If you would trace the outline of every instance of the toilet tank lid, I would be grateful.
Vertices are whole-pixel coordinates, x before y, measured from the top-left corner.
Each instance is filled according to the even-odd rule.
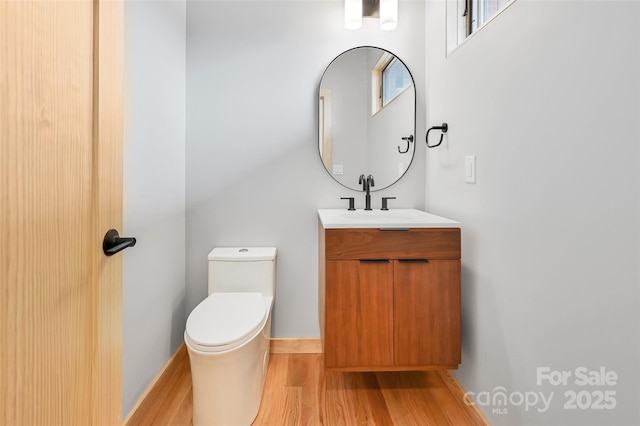
[[[240,262],[245,261],[275,260],[276,256],[276,247],[216,247],[209,253],[208,258],[209,261],[213,260],[222,261],[236,261]]]

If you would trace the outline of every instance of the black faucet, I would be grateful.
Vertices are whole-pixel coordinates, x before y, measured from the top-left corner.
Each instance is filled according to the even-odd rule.
[[[373,175],[369,174],[365,179],[365,174],[361,174],[359,178],[359,184],[363,184],[363,190],[365,193],[365,210],[372,210],[371,206],[370,187],[375,187]]]

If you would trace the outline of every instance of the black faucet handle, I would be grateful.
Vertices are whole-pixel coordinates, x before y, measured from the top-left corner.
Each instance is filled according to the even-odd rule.
[[[358,183],[361,184],[362,184],[363,192],[367,192],[368,190],[369,184],[368,186],[368,181],[364,174],[360,174]]]
[[[396,197],[382,197],[382,205],[381,210],[389,210],[388,207],[388,200],[392,199],[396,199]]]
[[[355,202],[355,198],[353,197],[341,197],[341,199],[345,200],[349,200],[349,205],[348,210],[351,211],[355,210],[354,204]]]

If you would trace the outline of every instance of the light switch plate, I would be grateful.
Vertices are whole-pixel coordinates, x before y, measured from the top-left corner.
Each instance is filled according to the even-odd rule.
[[[465,156],[465,183],[476,183],[476,159],[475,155]]]
[[[343,170],[343,165],[341,164],[335,164],[333,165],[332,174],[335,175],[343,175],[344,171]]]

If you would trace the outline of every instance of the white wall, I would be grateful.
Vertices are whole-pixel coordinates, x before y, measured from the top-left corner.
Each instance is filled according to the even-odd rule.
[[[640,3],[636,1],[518,1],[445,59],[444,1],[429,1],[426,5],[426,112],[429,125],[447,121],[450,127],[442,147],[427,152],[427,193],[429,211],[463,221],[463,360],[456,375],[468,392],[492,392],[501,385],[509,395],[518,392],[555,392],[549,411],[543,412],[514,405],[481,407],[493,423],[509,425],[538,424],[624,425],[639,424],[640,350],[639,262],[640,256],[640,39],[638,35]],[[564,410],[567,391],[607,391],[615,391],[616,407],[611,410]],[[576,386],[575,369],[583,366],[594,370],[602,367],[615,372],[619,378],[615,386]],[[566,386],[537,386],[537,367],[573,371]],[[477,155],[477,185],[463,183],[463,156]],[[492,408],[508,408],[508,415],[492,414]]]
[[[387,49],[401,57],[415,77],[419,108],[417,129],[424,129],[424,2],[401,2],[398,30],[387,32],[380,31],[377,20],[366,20],[362,29],[355,31],[344,30],[343,2],[309,1],[192,1],[187,5],[187,313],[207,295],[207,274],[206,255],[215,246],[269,245],[278,247],[277,290],[273,330],[276,337],[319,337],[317,297],[317,208],[347,208],[340,196],[355,196],[357,208],[364,208],[363,193],[345,189],[327,174],[319,158],[317,136],[317,93],[322,72],[336,55],[354,46],[373,45]],[[373,193],[373,206],[379,208],[381,195],[396,196],[391,207],[422,207],[424,203],[424,149],[421,145],[417,151],[417,158],[401,182],[384,191]]]
[[[123,417],[127,416],[135,404],[182,341],[185,318],[185,45],[186,6],[184,1],[126,1],[125,6],[126,103],[124,166],[124,227],[121,234],[137,237],[137,245],[124,251],[123,304]]]

